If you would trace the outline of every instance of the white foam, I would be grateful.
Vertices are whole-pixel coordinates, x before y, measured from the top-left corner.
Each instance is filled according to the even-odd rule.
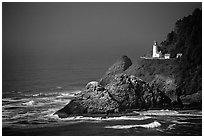
[[[50,114],[49,114],[44,117],[48,117],[54,119],[59,120],[59,118],[57,114],[54,115],[54,113]]]
[[[28,113],[28,112],[24,114],[18,114],[10,118],[10,119],[14,119],[25,118],[26,117],[35,115],[35,113]]]
[[[176,129],[173,127],[177,125],[176,124],[172,124],[168,126],[167,129],[171,129],[169,130]]]
[[[5,110],[12,108],[14,109],[15,108],[23,108],[27,106],[23,106],[18,104],[19,105],[6,105],[2,106],[2,109]]]
[[[69,99],[65,99],[67,100],[54,100],[48,104],[53,104],[62,105],[66,105],[72,100]]]
[[[126,129],[138,127],[149,128],[154,128],[162,126],[161,125],[159,122],[155,121],[153,122],[148,124],[138,125],[120,125],[110,126],[106,126],[105,128],[120,129]]]
[[[22,105],[29,106],[33,106],[35,102],[32,100],[31,101],[23,103],[22,104]]]
[[[57,89],[62,89],[62,87],[61,86],[57,86]]]
[[[179,113],[177,111],[167,110],[148,110],[150,111],[140,112],[140,115],[176,115]]]
[[[174,121],[170,121],[177,124],[192,124],[194,123],[188,122],[183,122],[175,120],[172,120]]]
[[[78,116],[63,118],[62,119],[57,116],[59,115],[52,115],[55,113],[53,113],[49,116],[52,118],[58,119],[61,120],[77,120],[92,121],[108,121],[123,120],[144,120],[152,118],[148,116],[128,116],[112,117],[105,117],[107,118],[101,117],[90,117]]]
[[[198,117],[202,117],[202,115],[200,114],[177,114],[177,116],[191,116]]]
[[[39,94],[34,94],[31,96],[36,97],[42,95],[42,93],[37,93]]]
[[[44,92],[42,93],[41,91],[40,93],[30,94],[25,94],[25,96],[31,96],[36,97],[40,96],[38,97],[43,96],[55,96],[59,94],[59,92],[46,92],[48,93]]]
[[[102,119],[105,120],[145,120],[150,118],[152,117],[146,116],[123,116],[119,117],[113,117]]]
[[[4,102],[21,102],[27,99],[15,99],[9,98],[5,98],[1,100]]]
[[[202,114],[198,114],[186,113],[180,113],[177,111],[170,110],[166,109],[168,110],[152,110],[141,112],[134,111],[132,112],[139,113],[141,115],[147,115],[152,116],[150,115],[158,116],[162,116],[166,115],[171,116],[202,116]]]
[[[58,96],[56,97],[59,98],[64,98],[71,97],[69,98],[74,97],[75,97],[75,94],[71,93],[62,93]]]
[[[60,95],[56,97],[74,97],[82,91],[80,90],[76,90],[78,91],[66,92],[60,93]]]

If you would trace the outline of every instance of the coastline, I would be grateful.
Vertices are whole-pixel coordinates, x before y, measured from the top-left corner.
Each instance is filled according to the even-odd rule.
[[[129,113],[119,114],[110,114],[109,116],[99,115],[85,115],[78,118],[80,119],[66,120],[61,120],[60,122],[56,122],[51,124],[37,126],[37,125],[31,128],[27,127],[3,127],[2,132],[2,136],[57,136],[55,135],[64,136],[121,136],[126,135],[133,136],[152,135],[150,136],[163,135],[169,136],[174,135],[202,135],[202,111],[198,110],[182,110],[178,111],[170,110],[149,110],[147,111],[143,111],[139,112],[137,111]],[[151,128],[135,127],[133,126],[140,125],[145,125],[150,124],[155,121],[162,125]],[[182,128],[188,128],[184,131],[189,131],[189,133],[183,132]],[[128,125],[132,125],[133,127],[125,128]],[[174,127],[178,127],[181,129],[174,129]],[[118,125],[122,127],[117,129]],[[80,130],[80,133],[77,132]],[[96,117],[100,117],[99,119]],[[195,126],[192,128],[190,127]]]

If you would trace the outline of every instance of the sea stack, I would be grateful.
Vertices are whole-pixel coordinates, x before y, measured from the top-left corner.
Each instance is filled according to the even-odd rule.
[[[132,64],[132,62],[130,58],[124,55],[122,56],[110,67],[102,77],[103,78],[101,78],[99,83],[104,86],[111,82],[111,81],[114,77],[114,75],[121,73],[122,73],[129,68]]]

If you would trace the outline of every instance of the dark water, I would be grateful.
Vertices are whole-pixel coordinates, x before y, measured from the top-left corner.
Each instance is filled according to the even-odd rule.
[[[7,94],[11,97],[4,97],[2,103],[2,119],[3,135],[71,135],[96,135],[100,136],[107,135],[202,135],[202,111],[192,110],[175,111],[167,110],[151,110],[147,111],[133,112],[130,116],[129,114],[125,114],[115,117],[94,117],[78,116],[70,117],[63,119],[58,118],[58,116],[54,114],[57,110],[65,106],[79,91],[57,91],[53,92],[29,93],[25,92],[12,92],[12,94]]]
[[[125,114],[118,117],[109,117],[105,118],[99,117],[87,117],[83,116],[71,117],[65,119],[61,119],[57,116],[52,114],[66,105],[75,95],[77,93],[91,80],[97,80],[114,60],[106,60],[102,62],[102,60],[89,58],[85,59],[77,59],[71,58],[67,60],[64,58],[45,58],[40,57],[36,59],[31,58],[29,59],[20,58],[5,60],[3,62],[3,81],[2,104],[2,119],[3,135],[202,135],[202,116],[201,111],[192,110],[186,111],[173,111],[161,110],[142,112],[135,112],[133,115],[129,116]]]
[[[3,92],[12,91],[29,91],[54,90],[60,87],[64,90],[68,90],[77,89],[85,86],[88,81],[94,80],[98,80],[101,76],[112,63],[113,61],[106,60],[106,57],[91,58],[89,57],[79,57],[79,58],[71,56],[53,56],[49,55],[50,56],[33,56],[11,57],[7,58],[3,56],[3,66],[2,70],[3,80]]]

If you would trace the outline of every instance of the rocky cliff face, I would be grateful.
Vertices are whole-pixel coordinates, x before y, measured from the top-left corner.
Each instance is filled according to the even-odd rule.
[[[182,96],[183,103],[188,103],[184,101],[192,101],[196,102],[196,99],[194,95],[199,95],[199,93],[202,89],[202,11],[199,9],[195,9],[191,16],[190,15],[181,19],[176,22],[174,31],[168,34],[166,40],[161,43],[158,49],[162,51],[163,54],[170,53],[172,59],[168,60],[156,60],[158,59],[150,60],[145,60],[143,59],[139,60],[137,67],[132,67],[128,68],[125,72],[127,74],[134,75],[146,81],[151,83],[159,75],[163,78],[171,78],[174,82],[176,86],[174,90],[178,96]],[[182,57],[178,59],[175,59],[177,53],[182,53]],[[192,97],[192,100],[183,100],[187,98]],[[200,97],[200,102],[202,97]]]
[[[170,53],[174,58],[177,52],[178,53],[182,53],[183,55],[180,60],[179,62],[178,69],[175,70],[176,74],[178,74],[177,80],[179,80],[178,85],[184,90],[182,93],[183,95],[187,95],[195,93],[202,89],[202,58],[202,11],[199,9],[195,9],[191,16],[190,15],[181,19],[176,22],[174,31],[173,31],[167,35],[167,39],[161,43],[160,50],[164,53]]]
[[[131,66],[132,64],[131,60],[126,56],[124,56],[126,55],[122,56],[110,67],[102,77],[100,80],[100,84],[104,86],[108,84],[113,79],[115,74],[118,74],[123,72]]]
[[[164,109],[173,107],[171,101],[171,100],[164,92],[160,91],[154,86],[136,77],[132,75],[127,75],[123,73],[120,73],[115,75],[110,83],[108,83],[105,87],[101,86],[97,86],[101,88],[100,89],[96,88],[97,89],[92,89],[91,87],[81,92],[79,95],[63,108],[56,112],[57,115],[62,118],[67,117],[71,115],[94,114],[106,114],[113,113],[126,112],[129,110],[136,109],[140,110],[145,109],[145,110],[153,108]]]
[[[171,109],[175,107],[180,107],[183,105],[178,102],[178,96],[176,95],[174,90],[176,86],[175,87],[174,81],[170,78],[164,78],[160,76],[156,77],[151,83],[146,82],[139,78],[133,75],[126,75],[125,70],[121,70],[117,72],[112,68],[107,71],[111,75],[111,79],[106,80],[105,86],[101,85],[95,82],[91,82],[87,84],[86,89],[79,94],[68,104],[66,106],[55,113],[61,118],[70,116],[70,115],[93,114],[103,114],[125,112],[134,109],[141,110],[145,110],[154,108],[159,109]],[[127,58],[128,60],[123,61],[122,64],[125,65],[131,63],[131,59]],[[117,60],[117,64],[114,64],[114,67],[117,69],[116,65],[121,66]]]

